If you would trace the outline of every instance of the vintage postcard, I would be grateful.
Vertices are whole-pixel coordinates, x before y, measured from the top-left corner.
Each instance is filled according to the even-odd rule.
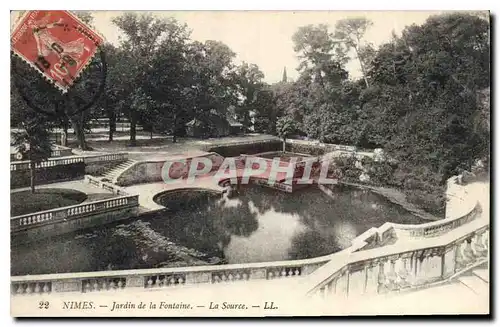
[[[221,317],[490,314],[490,13],[486,11],[93,11],[29,10],[11,12],[10,268],[11,316],[16,317]]]

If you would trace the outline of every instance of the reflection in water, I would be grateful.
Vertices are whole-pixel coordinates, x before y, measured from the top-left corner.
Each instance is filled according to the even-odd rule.
[[[290,194],[264,187],[248,186],[241,189],[238,197],[228,198],[210,192],[187,190],[162,195],[157,201],[167,207],[167,212],[132,222],[124,222],[70,235],[66,235],[23,246],[13,247],[12,252],[12,275],[44,273],[129,269],[171,266],[188,266],[205,264],[238,263],[309,258],[328,254],[349,247],[355,237],[372,227],[379,227],[386,221],[417,224],[423,221],[374,193],[368,191],[339,186],[333,190],[333,197],[329,197],[314,186]]]

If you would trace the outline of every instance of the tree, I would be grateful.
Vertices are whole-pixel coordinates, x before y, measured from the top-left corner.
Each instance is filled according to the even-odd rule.
[[[442,183],[461,167],[465,169],[471,165],[475,159],[482,157],[488,153],[489,133],[485,124],[477,124],[479,117],[485,117],[480,94],[489,84],[489,23],[479,17],[462,13],[456,13],[430,17],[422,26],[413,25],[406,28],[400,37],[393,37],[392,41],[381,46],[378,51],[369,74],[374,87],[363,107],[374,111],[370,116],[375,122],[385,150],[394,158],[400,162],[400,168],[413,174],[418,171],[422,171],[418,178],[428,181],[438,181]],[[425,171],[416,168],[425,167]]]
[[[117,117],[123,104],[123,100],[127,98],[127,94],[124,93],[126,87],[123,86],[125,72],[127,69],[126,61],[124,59],[125,56],[120,49],[109,43],[103,44],[103,50],[106,54],[108,68],[107,69],[107,76],[105,93],[102,97],[100,103],[107,118],[109,123],[108,140],[113,142],[113,136],[116,129],[116,125]]]
[[[172,18],[166,19],[154,18],[152,14],[139,14],[128,12],[113,19],[112,22],[121,29],[125,36],[120,43],[120,47],[123,52],[122,63],[128,65],[121,76],[123,80],[123,90],[122,94],[128,94],[128,97],[123,98],[122,107],[125,112],[128,113],[130,124],[130,146],[136,146],[136,128],[140,114],[132,104],[140,102],[140,99],[136,98],[142,93],[133,91],[143,87],[148,77],[147,72],[165,35],[171,25],[175,25],[178,23]]]
[[[356,17],[354,18],[349,18],[338,21],[335,26],[334,38],[340,41],[346,45],[348,49],[354,49],[362,71],[364,80],[367,88],[369,86],[366,67],[369,63],[371,50],[371,46],[362,44],[362,40],[368,28],[374,24],[369,20],[363,17]]]
[[[295,122],[291,117],[287,116],[281,116],[277,121],[276,126],[276,130],[279,137],[282,138],[283,142],[283,152],[286,152],[286,141],[287,137],[293,134],[296,130],[296,126]]]
[[[236,55],[228,46],[221,42],[209,40],[203,43],[196,41],[189,44],[187,54],[187,61],[189,64],[187,71],[190,77],[191,83],[191,90],[186,90],[190,97],[190,106],[192,109],[192,117],[196,117],[202,123],[208,134],[212,133],[209,131],[217,127],[217,122],[225,121],[228,110],[231,106],[237,105],[238,101],[237,89],[235,83],[235,67],[232,61]]]
[[[263,95],[262,91],[264,87],[263,79],[264,75],[257,65],[244,62],[239,66],[237,67],[234,76],[234,82],[238,92],[239,103],[236,107],[236,114],[244,126],[244,127],[249,128],[251,124],[251,119],[250,115],[257,112],[260,109],[257,107],[263,103],[259,99],[259,95]]]
[[[281,114],[275,104],[275,100],[270,85],[264,85],[258,92],[255,103],[254,102],[255,107],[254,116],[254,131],[261,133],[276,134],[276,124],[278,116]]]
[[[190,31],[186,28],[188,26],[171,19],[165,29],[164,35],[151,61],[150,67],[146,68],[146,72],[148,77],[144,90],[151,98],[149,113],[149,117],[143,117],[143,122],[150,123],[152,129],[162,132],[168,131],[172,134],[174,144],[184,126],[191,111],[192,97],[192,71],[188,53]]]
[[[321,24],[316,26],[312,25],[307,25],[299,28],[295,34],[291,37],[294,44],[294,50],[298,55],[301,60],[298,69],[304,76],[308,76],[316,83],[323,87],[327,79],[335,78],[336,80],[338,71],[342,68],[345,63],[345,53],[342,52],[342,48],[332,40],[327,25]],[[343,74],[347,74],[344,70]]]
[[[35,194],[36,164],[48,159],[51,154],[50,130],[51,124],[42,116],[26,106],[22,99],[13,91],[11,91],[11,121],[18,121],[17,125],[20,129],[12,133],[13,137],[11,145],[20,153],[30,161],[30,182],[31,192]]]

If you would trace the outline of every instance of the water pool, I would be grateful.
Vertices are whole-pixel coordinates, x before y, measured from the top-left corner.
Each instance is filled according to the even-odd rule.
[[[299,190],[291,194],[260,186],[246,186],[241,188],[239,195],[229,199],[212,192],[187,190],[158,196],[158,202],[168,207],[168,212],[52,238],[34,243],[13,247],[11,257],[11,274],[16,275],[145,268],[213,264],[259,262],[310,258],[332,253],[348,247],[353,239],[371,227],[378,227],[387,221],[406,224],[418,224],[426,221],[387,201],[384,197],[370,191],[344,186],[334,186],[333,199],[314,186]]]

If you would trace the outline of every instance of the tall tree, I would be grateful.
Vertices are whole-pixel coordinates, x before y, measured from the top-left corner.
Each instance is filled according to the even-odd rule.
[[[156,53],[168,29],[169,25],[176,24],[173,18],[166,19],[156,18],[151,13],[145,13],[139,14],[132,12],[127,12],[113,19],[112,22],[121,29],[125,36],[120,43],[120,47],[125,55],[124,61],[129,64],[126,71],[122,76],[124,80],[125,94],[129,94],[129,98],[125,99],[123,110],[128,113],[130,124],[130,146],[136,146],[136,129],[140,114],[133,104],[141,102],[140,98],[144,96],[144,92],[132,92],[143,86],[148,78],[147,72]]]
[[[286,153],[286,139],[292,134],[296,131],[296,124],[294,120],[290,117],[288,116],[281,116],[277,121],[276,126],[276,130],[278,135],[283,141],[283,147],[282,151]]]
[[[18,128],[13,131],[12,136],[13,136],[11,145],[15,147],[18,152],[24,157],[28,159],[30,163],[30,182],[31,192],[35,194],[36,168],[36,164],[48,159],[51,153],[50,129],[53,127],[54,121],[49,121],[46,116],[41,115],[27,106],[23,99],[19,96],[15,90],[11,90],[11,123]]]
[[[149,113],[149,117],[143,117],[144,120],[149,122],[152,130],[163,132],[169,131],[173,137],[173,142],[175,143],[187,120],[192,111],[193,95],[192,65],[189,61],[188,48],[188,43],[190,32],[185,24],[181,24],[174,20],[170,20],[166,28],[165,35],[156,52],[147,71],[148,78],[146,82],[145,91],[151,98]]]
[[[354,49],[357,58],[361,68],[366,87],[369,87],[369,85],[366,66],[369,64],[368,59],[369,61],[370,46],[366,50],[366,45],[363,44],[363,38],[368,28],[374,24],[369,20],[363,17],[356,17],[354,18],[349,18],[338,21],[335,26],[334,38],[340,41],[346,45],[348,49]]]
[[[236,108],[236,113],[243,125],[247,128],[249,128],[251,124],[251,114],[258,112],[260,90],[263,90],[264,86],[263,80],[264,76],[263,72],[254,64],[249,64],[245,62],[238,66],[235,73],[235,85],[238,91],[239,102]]]

